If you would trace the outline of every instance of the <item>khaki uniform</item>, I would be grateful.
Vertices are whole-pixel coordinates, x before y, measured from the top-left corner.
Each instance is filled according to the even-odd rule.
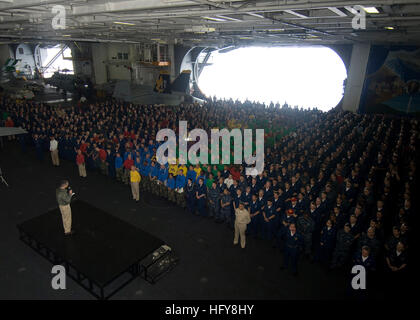
[[[234,244],[237,244],[240,236],[241,243],[241,247],[245,249],[246,240],[245,231],[246,233],[247,224],[251,221],[249,212],[245,209],[240,210],[242,209],[237,208],[235,211],[235,216],[236,216],[234,228],[235,232],[234,239]]]
[[[137,182],[131,182],[131,188],[133,199],[134,200],[139,201],[139,183]]]
[[[65,234],[66,233],[70,233],[71,232],[72,220],[71,208],[70,205],[66,205],[62,206],[60,204],[59,208],[62,216],[62,220]]]
[[[59,158],[58,147],[58,143],[55,139],[50,141],[50,150],[52,162],[54,166],[59,166]]]
[[[65,233],[69,233],[71,232],[72,220],[72,216],[70,204],[71,199],[71,195],[69,195],[67,190],[65,189],[58,188],[56,191],[56,197],[62,217],[62,219],[64,230]]]
[[[81,177],[87,177],[86,168],[84,163],[78,165],[79,175]]]
[[[53,165],[55,166],[59,166],[59,158],[58,149],[51,151],[51,156]]]

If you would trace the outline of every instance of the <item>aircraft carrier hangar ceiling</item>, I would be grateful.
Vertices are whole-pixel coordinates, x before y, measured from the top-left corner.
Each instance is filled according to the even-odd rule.
[[[160,0],[0,0],[0,43],[57,41],[119,42],[134,43],[154,42],[182,44],[186,46],[215,47],[221,48],[229,46],[307,44],[348,44],[356,42],[366,42],[382,44],[418,44],[420,40],[420,5],[417,0],[341,1],[313,0],[254,1]],[[352,25],[356,5],[362,5],[366,10],[366,29],[353,30]],[[65,10],[65,29],[54,29],[51,22],[57,14],[53,11],[62,5]]]

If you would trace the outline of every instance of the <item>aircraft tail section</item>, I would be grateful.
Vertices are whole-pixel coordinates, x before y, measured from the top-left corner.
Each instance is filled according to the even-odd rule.
[[[170,78],[170,74],[166,71],[161,71],[159,77],[157,78],[155,86],[153,91],[159,93],[166,93],[170,94],[174,91],[179,92],[188,93],[189,89],[189,85],[191,72],[190,70],[184,70],[171,84]]]
[[[171,86],[172,91],[182,92],[189,93],[189,84],[190,80],[191,70],[183,70],[180,74],[173,82]]]

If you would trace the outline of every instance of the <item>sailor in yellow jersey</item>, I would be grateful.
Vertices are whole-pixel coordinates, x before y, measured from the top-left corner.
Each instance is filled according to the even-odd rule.
[[[169,174],[172,174],[174,178],[175,178],[178,173],[178,164],[170,164],[169,167]],[[172,161],[176,159],[171,159],[170,158],[169,163],[174,162]]]
[[[139,184],[141,180],[141,177],[135,166],[132,166],[130,172],[130,178],[131,188],[133,199],[134,200],[138,202],[139,200]]]
[[[197,180],[198,178],[201,174],[202,169],[201,168],[199,164],[196,164],[194,168],[194,170],[196,173],[196,174]]]

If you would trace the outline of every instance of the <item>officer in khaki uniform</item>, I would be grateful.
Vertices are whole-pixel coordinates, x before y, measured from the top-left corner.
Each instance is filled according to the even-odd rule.
[[[251,221],[250,214],[249,210],[245,209],[244,204],[243,202],[239,202],[239,206],[235,211],[235,225],[234,229],[235,231],[234,236],[234,240],[233,244],[235,245],[238,244],[239,237],[240,237],[241,243],[241,248],[245,248],[246,241],[245,234],[247,226]]]
[[[72,227],[71,229],[72,223],[72,217],[70,204],[73,193],[72,190],[67,189],[69,185],[68,180],[64,180],[60,182],[60,187],[56,189],[56,197],[62,217],[63,224],[64,230],[65,235],[69,235],[73,234]]]
[[[132,166],[130,172],[130,180],[131,188],[133,199],[134,200],[137,202],[139,201],[139,186],[141,179],[141,177],[135,166]]]
[[[59,166],[59,156],[58,147],[58,143],[54,136],[51,136],[50,145],[50,150],[53,166]]]

